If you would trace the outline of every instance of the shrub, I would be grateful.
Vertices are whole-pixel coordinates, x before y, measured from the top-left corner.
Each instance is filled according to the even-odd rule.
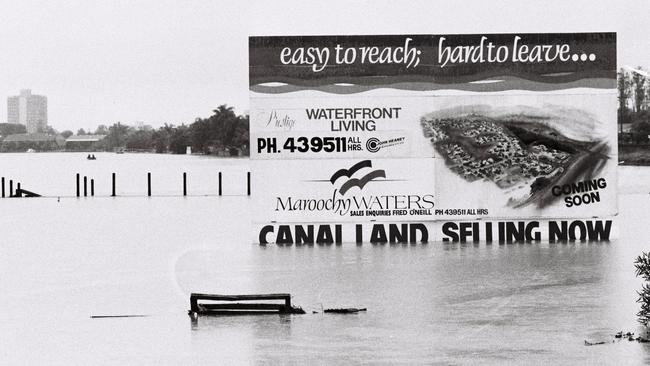
[[[647,282],[642,285],[642,290],[638,292],[639,296],[637,301],[641,306],[641,310],[637,313],[638,321],[646,327],[650,324],[650,253],[643,252],[640,256],[637,257],[634,263],[636,270],[636,276],[641,277]]]

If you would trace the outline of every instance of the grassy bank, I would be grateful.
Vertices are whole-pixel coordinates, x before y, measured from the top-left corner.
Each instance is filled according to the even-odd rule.
[[[650,166],[650,145],[619,145],[618,153],[619,153],[618,159],[619,161],[619,165],[629,165]]]

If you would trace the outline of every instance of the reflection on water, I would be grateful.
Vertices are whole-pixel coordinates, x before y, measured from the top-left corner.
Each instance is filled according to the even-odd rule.
[[[426,245],[252,246],[249,197],[178,197],[114,199],[0,200],[4,213],[0,226],[3,237],[0,254],[0,364],[238,364],[286,362],[328,364],[364,363],[381,364],[456,364],[480,362],[486,364],[639,364],[650,361],[650,345],[623,341],[585,348],[584,341],[610,340],[620,329],[638,332],[636,294],[642,282],[634,276],[633,260],[641,250],[648,250],[646,215],[650,194],[621,195],[618,222],[620,238],[609,243],[468,244],[430,243]],[[187,315],[190,292],[237,293],[290,292],[294,303],[308,311],[303,315],[200,317],[194,325]],[[321,313],[324,307],[367,307],[368,312],[346,315]],[[145,318],[90,319],[96,315],[147,314]],[[648,172],[625,170],[623,174],[644,176]],[[150,162],[147,157],[132,169],[141,169]]]

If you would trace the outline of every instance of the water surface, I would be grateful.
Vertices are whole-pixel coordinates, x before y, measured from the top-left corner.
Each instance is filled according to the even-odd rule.
[[[586,347],[584,341],[610,340],[617,330],[637,330],[635,294],[642,282],[634,276],[632,261],[643,250],[649,250],[647,211],[650,193],[650,168],[621,167],[619,238],[609,243],[527,244],[492,244],[360,245],[286,247],[253,245],[250,221],[251,198],[244,195],[245,185],[231,184],[227,196],[178,197],[182,171],[192,171],[195,192],[213,194],[215,172],[222,171],[245,182],[246,160],[164,155],[97,154],[99,164],[83,172],[106,178],[115,169],[120,177],[135,176],[133,186],[123,184],[122,190],[133,197],[72,199],[69,179],[87,163],[81,154],[1,154],[0,169],[57,198],[1,200],[0,289],[0,364],[321,364],[609,364],[641,364],[650,362],[650,346],[626,341]],[[194,324],[186,314],[190,292],[240,293],[290,292],[294,302],[309,311],[304,315],[232,317],[202,317]],[[142,198],[142,173],[153,168],[167,196]],[[322,307],[368,307],[368,312],[352,315],[321,314]],[[91,319],[91,315],[121,315],[125,314],[149,315],[141,318]],[[25,162],[22,169],[15,168],[16,161]]]

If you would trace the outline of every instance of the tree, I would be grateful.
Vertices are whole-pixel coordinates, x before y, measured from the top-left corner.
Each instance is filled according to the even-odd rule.
[[[210,130],[209,119],[205,119],[197,118],[194,123],[190,127],[190,133],[191,137],[192,145],[195,151],[199,151],[204,152],[210,142],[211,138]]]
[[[190,130],[188,126],[182,125],[175,128],[170,138],[169,150],[175,154],[185,154],[187,146],[191,145],[191,135]]]
[[[634,111],[637,112],[641,111],[645,104],[646,91],[645,89],[646,77],[639,72],[633,72],[632,79],[632,85],[634,92]],[[643,71],[642,67],[638,66],[636,70]]]
[[[149,130],[137,130],[130,134],[126,138],[126,146],[128,149],[149,150],[154,147],[153,135],[153,131]]]
[[[171,137],[175,129],[173,125],[165,123],[164,126],[161,127],[152,134],[153,147],[157,153],[163,153],[168,151],[170,143]]]
[[[0,123],[0,135],[3,136],[7,136],[13,134],[23,134],[27,132],[26,130],[26,126],[21,124],[4,123]]]
[[[618,99],[619,105],[618,110],[619,132],[622,133],[623,131],[623,124],[628,122],[628,99],[630,98],[632,91],[632,82],[630,77],[628,73],[622,68],[618,71],[617,83],[618,95]]]
[[[108,148],[111,149],[115,147],[121,147],[125,146],[128,135],[132,130],[130,126],[122,125],[119,121],[108,128],[108,135],[104,140],[108,144]]]
[[[211,148],[227,148],[248,146],[248,138],[249,125],[248,116],[238,116],[234,113],[233,108],[226,105],[220,105],[217,109],[213,110],[213,115],[205,119],[197,118],[194,123],[190,126],[190,133],[192,145],[195,151],[209,152]]]
[[[644,120],[638,120],[632,124],[632,128],[631,130],[633,138],[636,143],[647,143],[649,140],[648,136],[650,135],[650,121]]]
[[[82,128],[81,128],[77,131],[77,135],[79,136],[84,135],[86,135],[86,133],[84,129]]]
[[[48,125],[45,129],[44,131],[40,131],[51,135],[57,135],[58,133],[58,131],[52,127]]]
[[[73,135],[73,132],[69,130],[65,130],[61,132],[61,136],[65,138],[66,139]]]
[[[107,126],[103,124],[99,124],[94,134],[99,135],[108,135],[109,131]]]
[[[647,77],[646,80],[646,85],[645,102],[643,108],[646,111],[650,109],[649,107],[650,103],[650,79],[649,81]]]

